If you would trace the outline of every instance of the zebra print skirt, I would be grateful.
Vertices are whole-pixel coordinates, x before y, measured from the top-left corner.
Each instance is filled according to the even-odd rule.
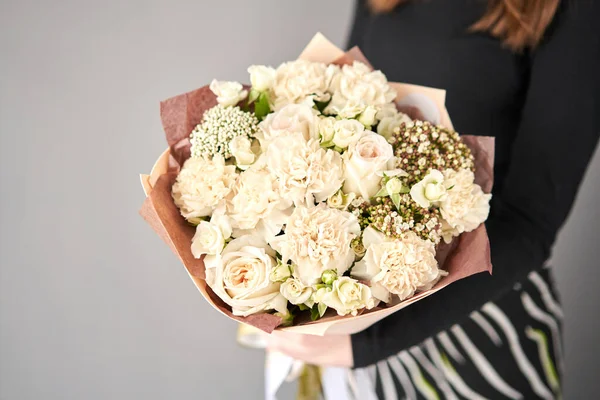
[[[513,290],[496,301],[487,303],[463,321],[415,346],[368,367],[353,370],[354,391],[361,400],[432,399],[553,399],[561,398],[561,378],[563,370],[562,343],[561,331],[563,315],[549,268],[544,268],[529,275],[527,280],[515,286]]]

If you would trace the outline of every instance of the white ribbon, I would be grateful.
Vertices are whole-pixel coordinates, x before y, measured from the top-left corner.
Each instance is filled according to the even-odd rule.
[[[282,353],[267,350],[265,360],[265,373],[264,377],[265,389],[265,400],[277,400],[276,395],[283,382],[291,382],[297,379],[302,372],[305,365],[303,361],[297,360]],[[352,372],[349,368],[337,367],[323,367],[321,379],[325,400],[346,400],[363,399],[358,395],[356,382],[354,381]],[[248,347],[262,349],[266,349],[268,340],[268,335],[261,331],[247,325],[241,324],[238,331],[238,342],[242,345]]]

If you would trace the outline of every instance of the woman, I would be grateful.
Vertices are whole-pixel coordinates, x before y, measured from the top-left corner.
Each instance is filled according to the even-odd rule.
[[[358,2],[349,46],[359,46],[373,65],[385,72],[390,80],[447,89],[446,104],[456,129],[462,133],[496,137],[495,181],[490,218],[486,224],[489,233],[494,275],[480,274],[458,282],[351,337],[322,338],[277,336],[270,347],[314,364],[354,366],[353,376],[361,398],[503,398],[524,399],[560,397],[562,366],[561,341],[562,314],[547,262],[557,232],[567,217],[583,175],[598,140],[598,86],[600,37],[597,22],[600,14],[597,0],[490,0],[488,4],[476,0],[430,1],[375,0]]]

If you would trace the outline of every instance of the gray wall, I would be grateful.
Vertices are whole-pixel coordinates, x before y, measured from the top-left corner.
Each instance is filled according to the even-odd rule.
[[[295,57],[315,31],[321,31],[342,46],[349,27],[351,5],[338,0],[283,1],[57,1],[2,0],[0,8],[0,186],[1,194],[0,229],[0,399],[225,399],[262,397],[262,352],[241,349],[234,344],[236,325],[214,312],[201,298],[178,261],[136,213],[144,198],[136,174],[147,170],[165,146],[158,113],[158,101],[207,83],[212,78],[247,80],[245,68],[252,63],[274,64]],[[600,390],[595,368],[599,354],[596,342],[599,275],[597,267],[600,214],[597,207],[600,159],[596,156],[574,212],[559,241],[555,258],[567,316],[566,342],[570,374],[566,398],[580,398]],[[234,378],[227,383],[220,381],[223,374]],[[282,398],[293,398],[289,387]]]

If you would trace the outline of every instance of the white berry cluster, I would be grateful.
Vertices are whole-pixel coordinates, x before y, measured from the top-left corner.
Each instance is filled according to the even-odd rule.
[[[191,157],[213,156],[220,153],[226,160],[232,156],[229,145],[235,137],[242,136],[249,138],[253,138],[258,128],[258,120],[253,113],[243,111],[238,107],[224,107],[220,104],[206,111],[203,117],[203,122],[194,129],[191,134]]]

